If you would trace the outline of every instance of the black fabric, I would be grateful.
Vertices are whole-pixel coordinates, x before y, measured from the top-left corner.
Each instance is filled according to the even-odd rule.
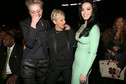
[[[48,42],[49,46],[48,46],[50,51],[49,54],[49,71],[48,80],[48,84],[56,84],[56,82],[59,76],[59,74],[63,73],[64,77],[65,84],[70,84],[71,78],[71,73],[74,53],[73,52],[73,46],[77,44],[76,43],[74,36],[74,33],[72,29],[65,31],[66,30],[60,31],[61,32],[55,30],[55,28],[52,28],[54,29],[48,31]]]
[[[50,29],[50,25],[49,22],[43,19],[42,19],[37,23],[36,28],[37,29],[32,28],[31,25],[31,18],[28,18],[28,19],[21,21],[20,20],[20,25],[22,30],[24,39],[26,46],[26,48],[23,53],[23,59],[27,59],[34,58],[34,59],[47,58],[48,56],[47,41],[47,30]],[[43,26],[42,24],[41,22],[43,22]]]
[[[45,82],[46,78],[47,77],[37,77],[36,79],[32,77],[30,78],[22,78],[23,84],[46,84],[46,80]],[[36,81],[37,81],[37,82],[36,83]]]
[[[119,41],[120,40],[114,39],[115,35],[114,33],[113,38],[109,43],[106,49],[106,50],[105,54],[104,59],[111,60],[109,59],[114,60],[115,60],[119,61],[121,57],[123,52],[124,52],[125,47],[123,46],[119,46],[121,45]],[[109,53],[108,53],[107,49],[109,49],[115,53],[115,56],[113,56]],[[121,48],[117,51],[114,50],[113,47],[116,46],[120,47]]]
[[[45,84],[47,79],[48,64],[48,63],[47,59],[23,59],[22,62],[21,71],[21,75],[23,83],[24,84],[37,84],[35,83],[40,84]]]
[[[25,78],[36,77],[41,77],[45,76],[46,78],[48,67],[48,63],[47,59],[23,59],[22,61],[21,68],[20,72],[21,70],[20,74],[21,72],[21,77]]]
[[[57,81],[60,75],[63,75],[64,80],[65,84],[71,84],[71,76],[72,72],[71,69],[61,69],[63,70],[58,70],[52,71],[54,70],[49,70],[48,83],[46,84],[56,84]]]
[[[58,55],[57,53],[56,58],[57,63],[56,66],[57,68],[61,68],[68,65],[68,52],[67,43],[67,39],[66,35],[64,31],[56,31],[56,35],[57,47],[57,51]]]
[[[9,66],[12,73],[11,75],[17,75],[18,77],[19,80],[20,74],[19,76],[21,62],[22,58],[22,54],[23,50],[22,52],[23,48],[22,45],[16,44],[15,45],[11,53],[9,61]],[[5,47],[1,47],[0,50],[0,81],[2,78],[2,76],[1,76],[3,69],[5,65],[5,61],[7,56],[7,48]],[[11,76],[7,75],[9,76],[3,81],[6,82],[6,80]],[[17,82],[16,84],[18,84],[18,79]],[[4,84],[5,83],[0,83],[0,84]]]
[[[124,52],[125,53],[123,53],[121,58],[120,59],[118,64],[116,65],[120,68],[123,69],[126,65],[126,48]]]
[[[72,68],[73,58],[74,60],[74,55],[73,50],[74,52],[73,48],[74,50],[73,46],[76,46],[76,40],[75,39],[73,30],[71,29],[67,31],[65,31],[65,35],[67,38],[65,39],[67,40],[62,42],[67,42],[67,45],[63,47],[67,48],[62,50],[66,50],[64,51],[60,51],[60,53],[58,53],[57,41],[56,36],[57,35],[56,32],[55,28],[51,28],[53,29],[49,30],[47,34],[49,35],[47,35],[48,37],[48,42],[49,52],[50,50],[49,55],[49,69],[55,70],[56,68],[57,63],[56,58],[56,56],[60,56],[61,52],[68,52],[67,56],[68,58],[68,64],[67,64],[69,68]]]
[[[103,84],[116,84],[116,80],[115,79],[107,78],[103,78]]]

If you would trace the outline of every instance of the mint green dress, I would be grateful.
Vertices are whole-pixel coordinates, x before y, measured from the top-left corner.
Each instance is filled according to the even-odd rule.
[[[86,84],[88,84],[88,77],[91,71],[91,67],[93,63],[96,56],[98,46],[100,37],[100,31],[98,26],[96,25],[94,25],[92,29],[90,31],[89,36],[85,37],[83,35],[80,39],[78,36],[77,42],[78,40],[77,46],[76,53],[75,51],[75,56],[72,68],[72,79],[71,84],[81,84],[79,79],[81,74],[85,75],[86,77],[87,75],[87,79]],[[78,32],[79,36],[80,34],[84,28],[83,29],[83,25],[82,25],[79,30],[80,32],[77,31],[76,35]]]

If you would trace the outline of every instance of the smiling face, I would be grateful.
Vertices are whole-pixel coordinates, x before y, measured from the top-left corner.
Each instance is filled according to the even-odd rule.
[[[117,19],[115,24],[117,29],[122,29],[124,26],[124,22],[122,17],[121,17]]]
[[[81,9],[81,14],[84,20],[86,21],[91,17],[93,9],[91,4],[88,2],[86,2],[82,4],[82,9],[81,7],[82,11]]]
[[[58,31],[62,31],[64,29],[66,21],[65,22],[65,17],[66,16],[62,15],[61,16],[54,20],[53,21],[53,22],[55,25],[56,30]]]

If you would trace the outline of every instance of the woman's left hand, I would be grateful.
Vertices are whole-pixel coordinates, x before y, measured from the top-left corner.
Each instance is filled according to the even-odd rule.
[[[72,28],[67,24],[65,24],[65,30],[70,30]]]
[[[120,48],[121,47],[115,46],[112,48],[116,51],[118,51]]]
[[[120,76],[120,72],[121,70],[122,69],[118,68],[116,70],[116,75],[119,76]]]
[[[87,77],[82,74],[80,75],[80,79],[79,79],[81,83],[85,83],[87,79]]]

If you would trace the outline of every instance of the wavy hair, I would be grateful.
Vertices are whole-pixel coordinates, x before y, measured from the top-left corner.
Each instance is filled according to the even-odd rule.
[[[107,29],[103,34],[102,39],[103,40],[105,45],[108,45],[109,41],[113,39],[113,35],[115,35],[117,31],[116,23],[119,18],[123,18],[124,25],[123,28],[120,33],[119,36],[118,41],[119,39],[120,44],[126,44],[125,40],[126,42],[126,36],[125,38],[126,34],[126,19],[123,17],[117,17],[114,22],[113,26],[112,27]]]
[[[126,19],[123,17],[117,17],[114,22],[114,24],[112,28],[112,32],[114,33],[118,32],[117,31],[116,23],[119,18],[122,18],[123,20],[123,24],[124,22],[123,28],[120,33],[119,35],[119,39],[120,43],[123,43],[123,39],[126,33]]]
[[[79,16],[81,21],[83,19],[81,15],[82,7],[82,5],[86,2],[90,3],[92,5],[92,9],[93,9],[91,17],[88,19],[86,28],[82,31],[79,37],[79,38],[83,36],[86,36],[84,37],[88,36],[90,31],[95,24],[97,24],[98,19],[97,21],[98,17],[98,12],[96,4],[92,1],[94,0],[83,0],[81,3],[81,4],[79,8]]]

